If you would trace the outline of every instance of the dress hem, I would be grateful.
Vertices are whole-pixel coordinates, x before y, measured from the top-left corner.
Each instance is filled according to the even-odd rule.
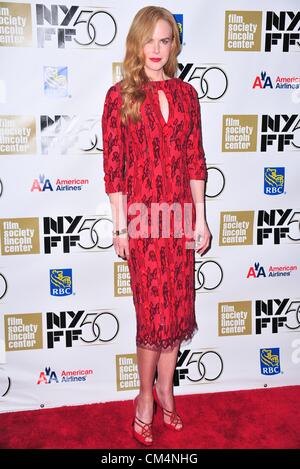
[[[180,337],[171,338],[160,341],[160,344],[152,343],[147,340],[143,340],[136,339],[136,343],[137,347],[138,347],[154,351],[162,351],[164,352],[171,351],[177,346],[182,344],[187,345],[191,342],[193,338],[198,331],[198,326],[196,322],[191,329],[190,328],[178,336]]]

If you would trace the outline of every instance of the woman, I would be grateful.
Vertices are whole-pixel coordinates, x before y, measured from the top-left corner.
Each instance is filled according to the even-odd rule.
[[[202,145],[200,111],[197,94],[193,86],[175,77],[180,46],[178,27],[173,15],[165,8],[151,6],[140,9],[134,18],[127,37],[125,58],[123,64],[123,80],[110,87],[105,98],[102,120],[105,190],[109,197],[112,209],[114,229],[113,240],[116,253],[128,262],[137,322],[136,344],[140,387],[139,395],[134,400],[133,436],[144,445],[151,445],[153,441],[152,427],[153,415],[157,405],[161,408],[164,422],[167,428],[178,431],[183,429],[183,421],[176,411],[173,393],[173,377],[180,344],[191,340],[197,329],[194,307],[195,296],[194,281],[194,250],[203,254],[209,246],[211,235],[205,219],[204,185],[207,178],[207,169]],[[170,206],[174,203],[184,211],[184,216],[178,219]],[[166,236],[163,218],[169,215],[171,226]],[[187,221],[192,221],[192,236],[187,234],[186,225]],[[157,216],[157,206],[167,208]],[[183,209],[192,206],[192,212]]]

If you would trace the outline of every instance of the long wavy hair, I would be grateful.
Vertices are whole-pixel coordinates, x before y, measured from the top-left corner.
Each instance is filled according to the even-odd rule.
[[[144,44],[152,37],[152,34],[158,20],[162,19],[167,21],[170,25],[172,29],[172,41],[170,53],[168,61],[164,67],[164,73],[172,79],[175,75],[178,67],[177,56],[181,50],[179,31],[178,25],[170,11],[162,7],[152,6],[148,6],[139,10],[133,20],[126,39],[126,51],[124,60],[122,64],[122,73],[123,79],[121,82],[122,103],[121,112],[122,123],[127,124],[129,116],[134,123],[140,120],[140,107],[146,97],[146,93],[141,86],[149,81],[144,69],[145,59],[143,51]]]

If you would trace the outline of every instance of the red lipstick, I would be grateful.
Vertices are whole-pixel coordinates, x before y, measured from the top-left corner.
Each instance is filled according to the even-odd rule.
[[[158,62],[162,59],[159,58],[150,58],[151,61]]]

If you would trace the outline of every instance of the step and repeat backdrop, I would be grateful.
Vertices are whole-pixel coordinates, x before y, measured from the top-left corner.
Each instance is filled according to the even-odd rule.
[[[76,3],[0,2],[0,412],[67,405],[133,399],[139,387],[135,342],[136,322],[127,263],[115,255],[111,236],[112,224],[109,200],[104,191],[101,119],[105,94],[112,84],[120,80],[127,32],[137,11],[148,4],[141,0],[100,2],[83,0]],[[195,255],[196,316],[199,330],[189,345],[181,347],[174,376],[175,394],[193,394],[300,384],[300,199],[299,194],[300,154],[300,71],[300,13],[298,0],[235,0],[213,3],[209,0],[169,1],[153,3],[171,10],[178,24],[182,45],[177,76],[196,87],[201,107],[203,141],[209,173],[206,190],[207,218],[213,237],[211,249],[203,256]]]

